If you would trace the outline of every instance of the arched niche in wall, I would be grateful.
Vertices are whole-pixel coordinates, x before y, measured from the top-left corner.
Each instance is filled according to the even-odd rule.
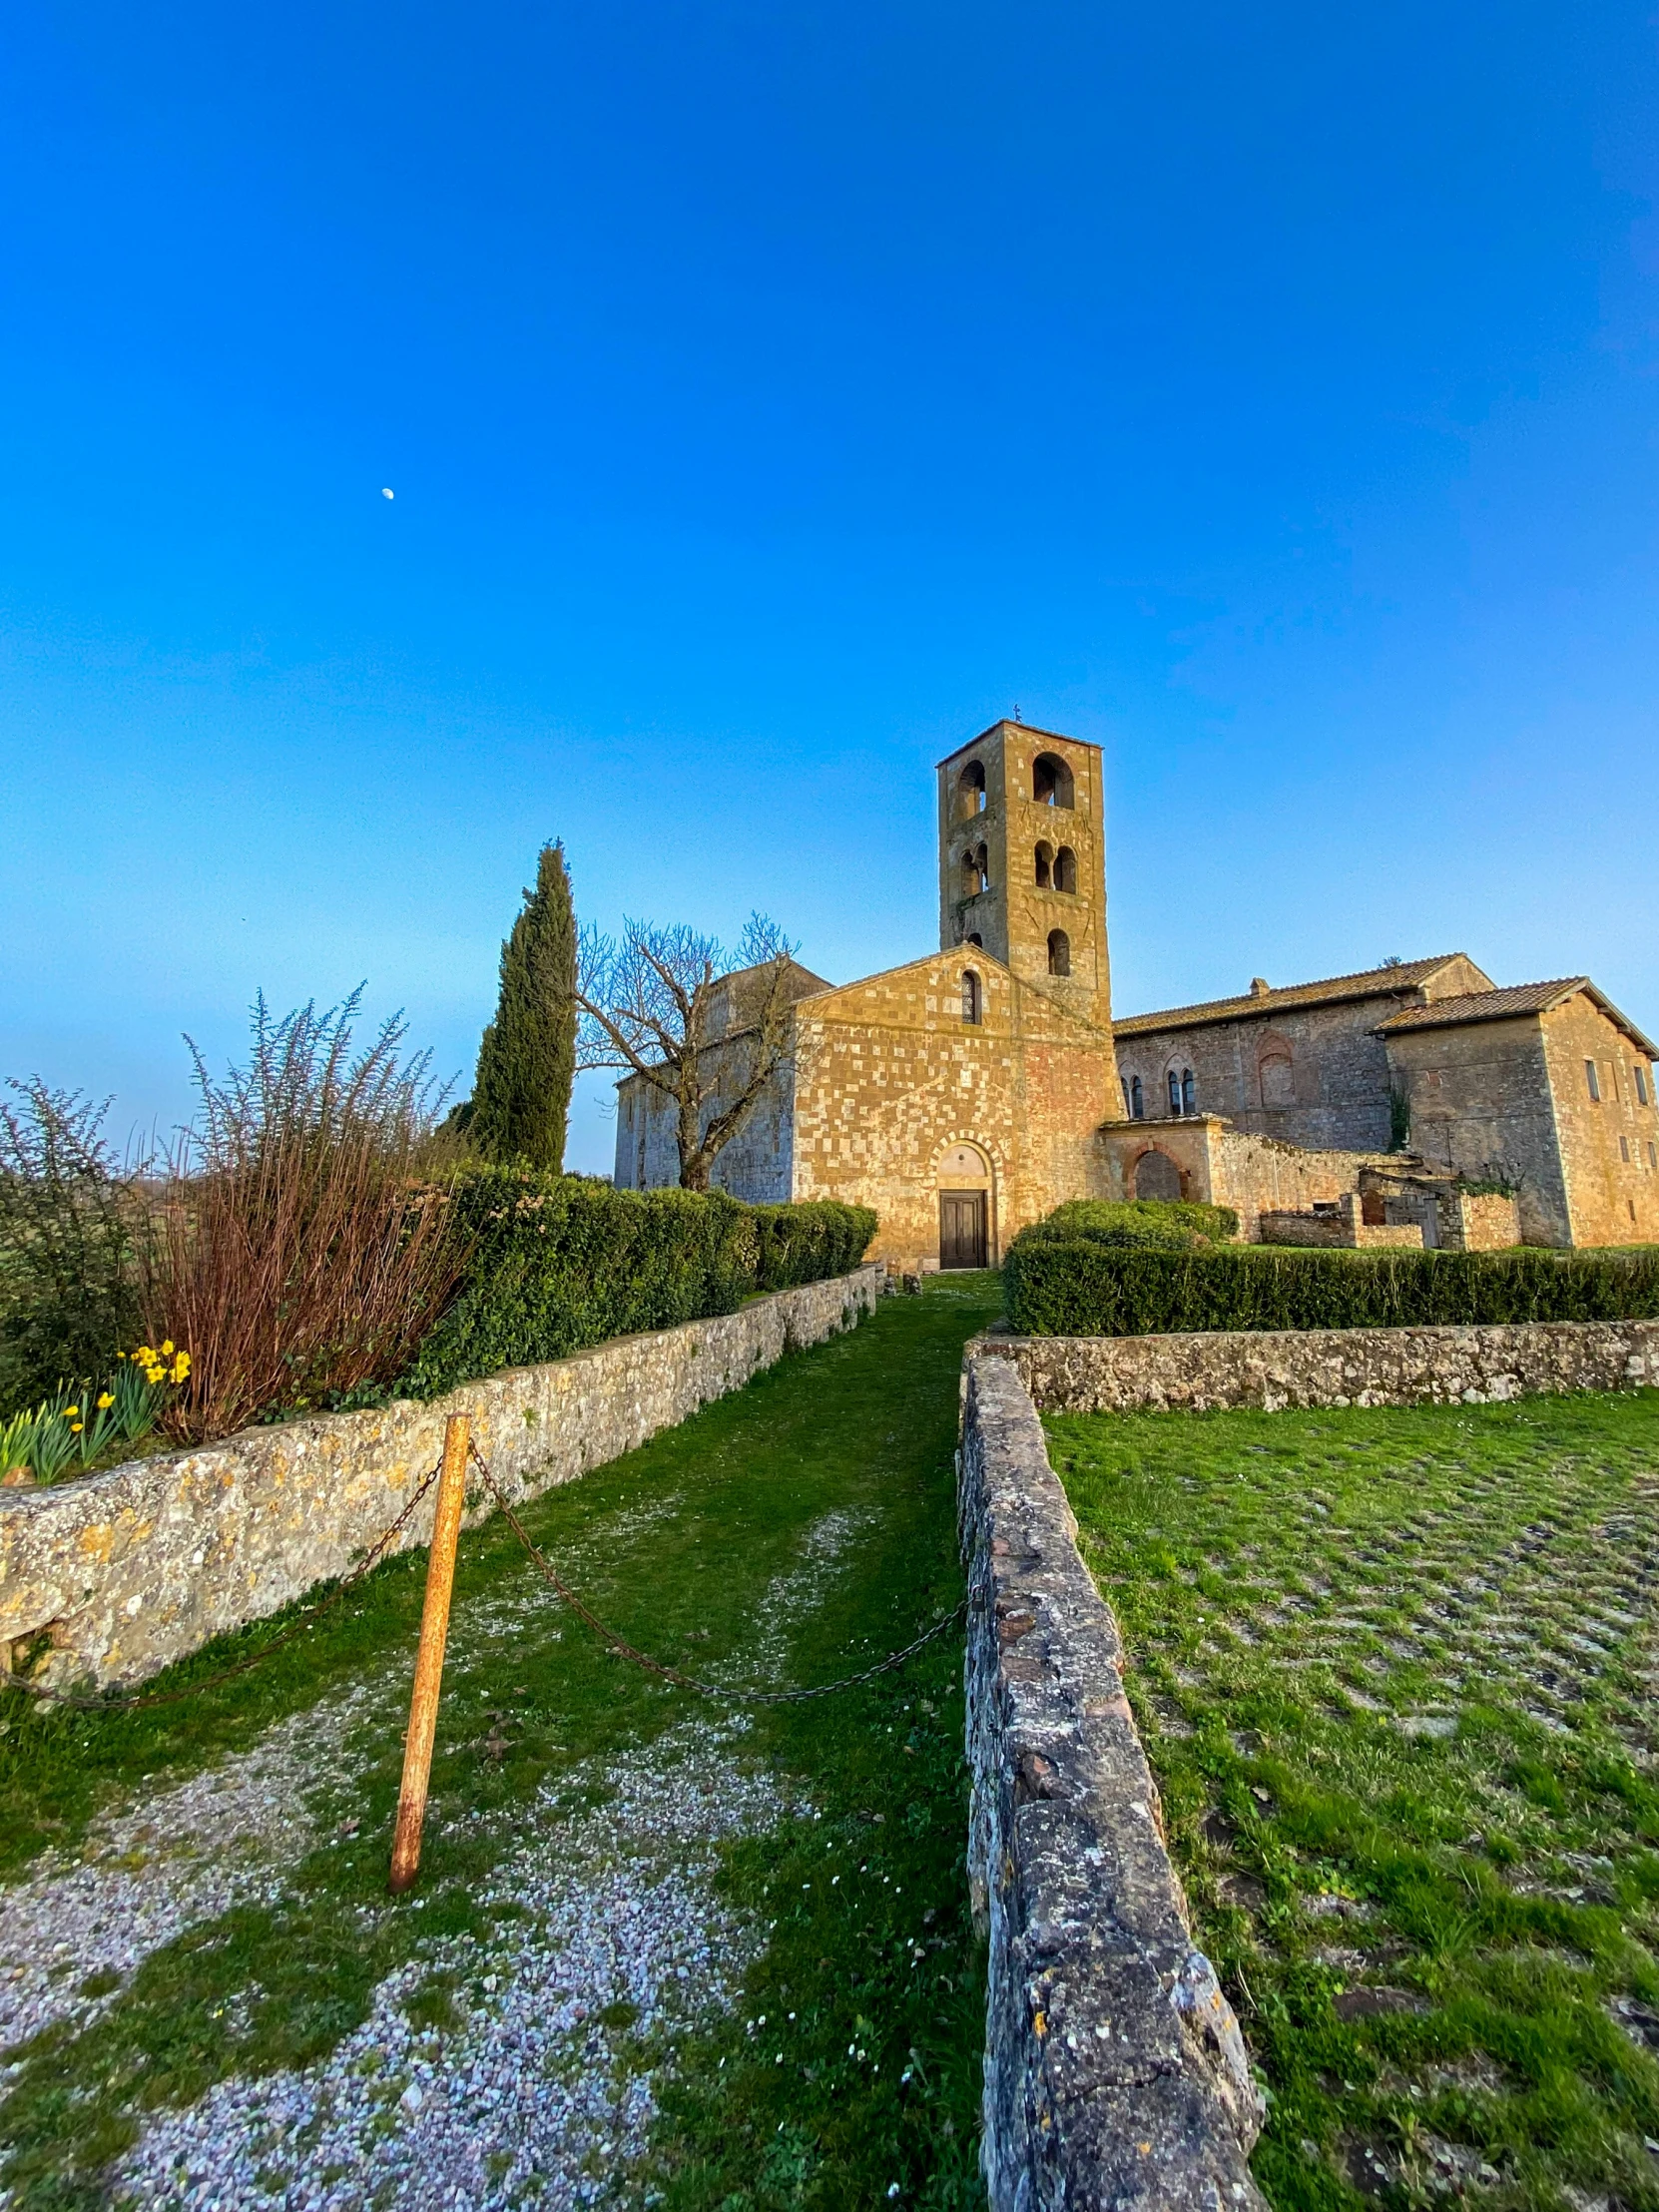
[[[1139,1157],[1134,1166],[1132,1195],[1137,1199],[1167,1201],[1180,1199],[1182,1195],[1182,1179],[1178,1165],[1168,1154],[1156,1149],[1150,1149]]]

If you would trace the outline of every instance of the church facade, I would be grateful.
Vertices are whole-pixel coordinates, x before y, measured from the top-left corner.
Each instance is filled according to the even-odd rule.
[[[1659,1240],[1659,1113],[1651,1077],[1655,1048],[1585,977],[1501,989],[1462,953],[1277,990],[1258,977],[1241,997],[1112,1021],[1104,861],[1104,791],[1098,748],[1003,720],[938,765],[939,952],[843,986],[794,966],[789,1056],[715,1167],[714,1184],[752,1202],[831,1197],[870,1206],[881,1222],[871,1255],[901,1270],[996,1265],[1010,1238],[1067,1199],[1188,1196],[1235,1206],[1245,1234],[1293,1241],[1618,1243]],[[672,1124],[654,1087],[634,1075],[618,1084],[617,1184],[642,1189],[678,1180]],[[728,978],[712,1059],[712,1109],[746,1063],[745,975]],[[1468,1191],[1507,1194],[1508,1213],[1469,1206]]]

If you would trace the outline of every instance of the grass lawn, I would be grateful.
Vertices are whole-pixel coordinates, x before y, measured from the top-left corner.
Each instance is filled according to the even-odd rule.
[[[1439,1409],[1051,1417],[1045,1425],[1097,1580],[1118,1613],[1132,1663],[1127,1677],[1201,1941],[1221,1969],[1272,2100],[1253,2170],[1281,2209],[1469,2202],[1579,2212],[1659,2207],[1659,1392]]]
[[[606,1759],[658,1738],[693,1710],[692,1696],[608,1657],[541,1590],[499,1519],[463,1536],[425,1854],[418,1890],[392,1902],[383,1889],[425,1555],[387,1562],[337,1611],[250,1676],[153,1715],[65,1716],[10,1700],[0,1712],[0,1879],[17,1880],[46,1845],[71,1862],[101,1816],[251,1747],[321,1700],[358,1685],[349,1791],[321,1778],[315,1845],[271,1890],[151,1950],[91,2024],[57,2023],[11,2053],[0,2083],[0,2183],[17,2212],[59,2212],[106,2203],[110,2163],[136,2140],[149,2114],[193,2104],[216,2082],[315,2064],[363,2021],[383,1977],[454,1937],[488,1934],[490,1880],[524,1826],[556,1817],[561,1789],[589,1807]],[[720,1879],[728,1906],[763,1936],[738,2004],[672,2052],[636,2050],[640,2069],[670,2057],[648,2169],[615,2178],[621,2202],[650,2199],[673,2212],[890,2203],[950,2211],[983,2203],[976,2165],[984,1982],[965,1905],[960,1634],[949,1634],[896,1674],[830,1700],[759,1711],[742,1756],[777,1781],[781,1820],[727,1848]],[[890,1299],[855,1333],[798,1356],[629,1456],[541,1499],[524,1517],[602,1615],[642,1649],[729,1681],[766,1673],[777,1687],[825,1681],[898,1646],[959,1599],[952,1474],[961,1344],[999,1310],[996,1278],[953,1277],[919,1298]],[[812,1607],[769,1626],[768,1599],[829,1526],[841,1531]],[[172,1668],[158,1687],[199,1679],[281,1628],[280,1616]],[[412,2000],[440,2052],[457,1993],[437,1974]]]

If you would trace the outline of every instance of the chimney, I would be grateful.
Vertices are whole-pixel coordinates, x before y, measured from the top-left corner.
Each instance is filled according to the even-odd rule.
[[[1259,976],[1251,978],[1250,993],[1253,997],[1261,998],[1270,994],[1270,986],[1266,978]]]

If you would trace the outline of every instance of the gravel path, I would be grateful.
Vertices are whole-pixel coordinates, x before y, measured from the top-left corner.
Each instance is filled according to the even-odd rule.
[[[373,2205],[409,2212],[579,2207],[614,2201],[648,2142],[655,2072],[672,2061],[678,2036],[733,1998],[767,1932],[736,1920],[715,1890],[722,1844],[813,1813],[780,1790],[747,1750],[750,1723],[740,1711],[706,1705],[631,1756],[567,1770],[534,1800],[501,1814],[503,1856],[486,1900],[497,1915],[489,1934],[426,1941],[378,1986],[368,2018],[312,2068],[222,2079],[192,2108],[157,2112],[110,2178],[112,2205],[205,2212],[279,2205],[294,2212]],[[23,1882],[0,1889],[0,2043],[15,2047],[56,2020],[81,2028],[119,1999],[120,1986],[151,1951],[241,1903],[279,1901],[291,1867],[321,1839],[321,1807],[349,1800],[354,1772],[402,1683],[382,1669],[268,1732],[254,1749],[96,1824],[80,1854],[48,1853]],[[816,1605],[862,1520],[831,1513],[806,1534],[796,1565],[767,1587],[751,1644],[728,1678],[776,1681],[787,1660],[787,1625]],[[450,1696],[460,1699],[473,1667],[506,1638],[563,1635],[564,1615],[529,1579],[474,1609],[452,1655]],[[448,1997],[449,2024],[425,2027],[419,1997],[437,1976]],[[261,1992],[227,1990],[226,2029],[233,2034]]]
[[[719,1843],[793,1814],[768,1782],[741,1764],[742,1726],[691,1722],[658,1740],[639,1761],[604,1770],[608,1802],[572,1821],[545,1796],[526,1816],[539,1832],[503,1865],[487,1902],[520,1910],[491,1938],[436,1941],[380,1985],[370,2017],[317,2067],[254,2080],[226,2079],[191,2109],[159,2117],[116,2176],[115,2204],[200,2211],[279,2204],[293,2212],[330,2212],[360,2203],[432,2212],[438,2207],[589,2206],[614,2195],[629,2165],[643,2154],[653,2109],[650,2041],[671,2053],[675,2035],[710,2007],[726,2005],[765,1933],[737,1925],[713,1891]],[[453,1977],[459,2024],[441,2033],[414,2025],[404,2006],[434,1970]]]
[[[88,1996],[81,1986],[90,1976],[127,1978],[144,1958],[194,1925],[217,1919],[238,1904],[276,1899],[286,1887],[281,1870],[312,1848],[317,1836],[311,1807],[320,1792],[349,1778],[345,1737],[370,1701],[370,1688],[360,1684],[275,1727],[250,1751],[96,1823],[79,1852],[48,1851],[34,1863],[26,1880],[0,1888],[0,2048],[15,2046],[57,2020],[83,2026],[112,2001],[112,1995]]]

